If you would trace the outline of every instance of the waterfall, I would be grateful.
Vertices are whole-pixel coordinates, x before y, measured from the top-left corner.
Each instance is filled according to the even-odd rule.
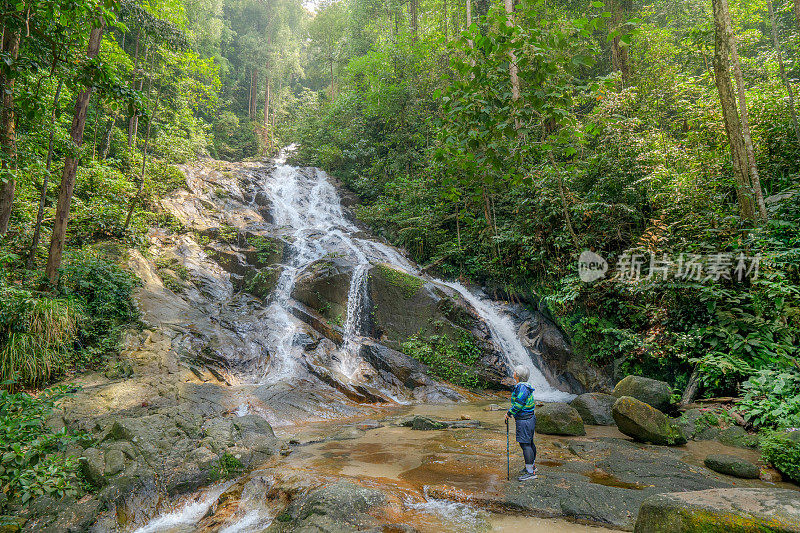
[[[369,306],[368,272],[372,264],[386,263],[458,292],[475,310],[488,326],[494,343],[510,367],[523,363],[531,369],[530,381],[537,390],[537,398],[552,401],[566,400],[573,396],[550,386],[519,340],[513,319],[503,311],[503,305],[474,294],[458,283],[435,280],[421,274],[415,264],[396,249],[383,243],[358,236],[361,231],[345,215],[338,193],[325,172],[318,169],[302,169],[285,164],[291,146],[276,157],[276,168],[261,184],[263,191],[271,198],[273,222],[290,246],[290,253],[270,301],[269,347],[270,359],[263,372],[262,383],[274,383],[296,377],[303,372],[302,350],[295,342],[303,327],[291,311],[293,303],[291,295],[298,278],[313,262],[334,255],[349,257],[354,265],[349,288],[343,342],[336,355],[340,373],[354,380],[363,362],[359,356],[360,341],[363,335]]]
[[[478,296],[474,294],[461,284],[457,282],[446,282],[438,279],[434,281],[455,290],[468,301],[488,326],[494,343],[505,357],[507,363],[511,369],[518,365],[526,366],[530,371],[529,383],[534,386],[536,391],[535,396],[537,400],[549,401],[554,402],[571,400],[575,395],[556,389],[550,385],[542,373],[533,363],[527,351],[519,338],[513,319],[503,311],[500,304]]]

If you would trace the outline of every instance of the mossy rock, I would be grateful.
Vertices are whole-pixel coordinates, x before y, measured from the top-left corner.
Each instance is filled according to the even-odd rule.
[[[423,279],[390,266],[386,264],[378,264],[375,268],[387,283],[399,289],[399,293],[406,299],[413,298],[419,291],[425,283]]]
[[[649,405],[661,411],[666,411],[670,408],[672,392],[671,387],[665,382],[644,377],[629,375],[620,381],[614,388],[613,395],[618,398],[625,396],[632,397]]]
[[[797,533],[800,529],[800,498],[796,491],[788,490],[753,488],[730,488],[660,494],[648,497],[641,506],[634,529],[635,533]]]
[[[705,466],[714,471],[720,473],[727,475],[744,479],[758,479],[760,470],[758,466],[742,458],[726,454],[713,454],[706,457],[704,461]]]
[[[275,289],[280,278],[282,267],[273,267],[257,270],[253,270],[246,274],[239,283],[239,288],[259,299],[265,300]]]
[[[583,421],[577,410],[568,404],[558,402],[556,403],[547,403],[536,409],[536,432],[541,434],[575,436],[581,436],[586,434]]]
[[[297,280],[291,296],[336,324],[340,326],[347,313],[347,303],[353,267],[350,263],[343,258],[325,258],[312,263]]]
[[[686,443],[686,439],[678,424],[663,413],[646,403],[631,397],[623,396],[616,401],[612,409],[612,415],[620,431],[638,441],[660,445],[678,445]]]
[[[585,424],[594,425],[614,425],[615,423],[611,411],[614,404],[618,398],[608,394],[598,393],[588,393],[577,396],[570,404],[573,408],[577,410],[582,419]]]
[[[753,449],[758,447],[759,442],[757,436],[749,433],[743,428],[740,426],[732,426],[720,431],[716,438],[719,442],[728,446]]]

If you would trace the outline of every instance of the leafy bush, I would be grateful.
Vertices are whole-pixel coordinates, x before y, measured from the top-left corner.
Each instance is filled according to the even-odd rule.
[[[771,432],[765,435],[761,441],[761,446],[763,458],[784,474],[794,481],[800,483],[800,437],[800,433]]]
[[[138,282],[136,277],[113,262],[103,258],[96,253],[84,252],[70,257],[63,267],[59,278],[57,292],[64,297],[79,301],[86,317],[78,326],[79,358],[76,362],[79,367],[95,368],[102,365],[102,362],[109,353],[116,349],[123,327],[132,323],[138,316],[138,312],[132,300],[132,292]]]
[[[211,479],[214,480],[230,479],[241,473],[244,467],[241,461],[231,454],[226,452],[221,455],[212,468]]]
[[[82,483],[78,470],[76,458],[61,455],[71,443],[85,439],[84,435],[70,435],[63,429],[54,433],[44,422],[58,402],[66,395],[64,387],[44,390],[37,398],[25,393],[11,393],[0,389],[0,490],[11,499],[18,499],[23,503],[38,495],[47,494],[58,498],[69,495],[77,495],[82,489]]]
[[[743,384],[744,396],[738,407],[747,421],[758,427],[777,428],[800,427],[800,371],[790,368],[783,370],[764,369],[760,371]]]
[[[454,344],[446,335],[434,335],[426,338],[418,335],[412,336],[409,340],[402,344],[402,352],[428,365],[435,375],[454,384],[466,387],[477,388],[485,387],[483,380],[476,374],[475,366],[481,354],[480,348],[476,346],[470,334],[464,332]]]
[[[67,366],[81,317],[80,308],[74,300],[37,295],[30,291],[6,286],[0,282],[0,380],[14,386],[28,385],[33,386],[40,385],[63,373]]]

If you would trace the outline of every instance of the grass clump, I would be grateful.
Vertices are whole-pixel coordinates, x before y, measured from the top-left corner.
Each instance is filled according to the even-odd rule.
[[[214,480],[230,479],[242,472],[244,467],[241,461],[233,455],[227,452],[226,452],[221,455],[212,468],[211,478]]]

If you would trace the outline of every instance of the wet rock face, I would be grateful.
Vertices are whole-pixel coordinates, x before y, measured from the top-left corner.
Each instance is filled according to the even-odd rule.
[[[353,272],[353,265],[342,257],[321,259],[312,264],[297,280],[292,295],[294,299],[315,310],[326,318],[341,326],[344,322],[347,314],[347,305],[350,283]]]
[[[549,370],[548,378],[552,381],[560,384],[562,389],[578,394],[588,391],[605,391],[610,390],[607,376],[601,369],[588,362],[585,357],[574,352],[568,339],[555,323],[546,317],[543,313],[516,306],[514,309],[521,322],[518,334],[524,345],[539,364],[538,366]]]
[[[620,381],[614,388],[613,395],[618,398],[625,396],[632,397],[651,406],[656,409],[662,411],[666,411],[670,409],[672,391],[669,385],[665,382],[643,377],[629,375]]]
[[[704,461],[705,466],[712,470],[723,474],[745,479],[759,479],[760,470],[758,466],[748,461],[732,455],[724,454],[713,454],[706,457]]]
[[[613,405],[618,399],[614,396],[602,393],[585,393],[574,399],[570,404],[573,408],[577,410],[584,423],[591,425],[614,425],[615,422],[611,412]]]
[[[800,531],[800,497],[796,491],[790,490],[746,488],[729,488],[656,495],[645,500],[641,507],[635,527],[635,533],[703,533],[721,531],[732,533],[748,533],[758,531],[793,533]]]
[[[679,445],[685,443],[686,439],[677,423],[658,410],[643,402],[631,397],[623,396],[614,403],[612,410],[612,415],[620,431],[638,441],[661,445]]]
[[[585,435],[584,423],[576,409],[565,403],[547,403],[536,409],[536,432],[543,434],[573,436]]]
[[[333,533],[346,533],[365,530],[376,525],[377,520],[367,513],[386,504],[386,496],[378,490],[364,487],[348,482],[336,482],[311,491],[306,495],[292,502],[284,513],[278,516],[266,531],[271,533],[301,531],[323,531]]]

